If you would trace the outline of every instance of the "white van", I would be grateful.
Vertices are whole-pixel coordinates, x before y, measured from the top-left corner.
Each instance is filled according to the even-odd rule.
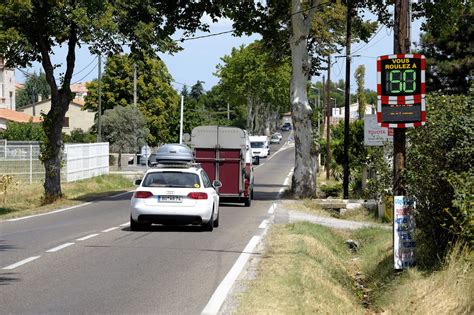
[[[268,137],[266,136],[250,136],[250,144],[253,156],[257,156],[261,158],[264,158],[270,155],[270,150]]]

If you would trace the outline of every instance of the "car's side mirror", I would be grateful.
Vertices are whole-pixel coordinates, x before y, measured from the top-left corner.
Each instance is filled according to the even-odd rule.
[[[252,165],[259,165],[260,163],[259,164],[260,157],[258,156],[253,156],[252,159]]]
[[[216,188],[222,187],[222,183],[218,180],[214,180],[212,183],[212,185],[215,189]]]
[[[141,179],[137,179],[136,181],[135,179],[135,185],[139,186],[140,185],[141,185],[142,180]]]

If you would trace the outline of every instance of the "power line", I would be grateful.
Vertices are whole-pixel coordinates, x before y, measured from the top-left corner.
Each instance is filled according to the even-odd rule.
[[[97,55],[89,64],[79,71],[73,74],[72,77],[76,76],[81,73],[91,65],[97,58]]]
[[[234,32],[234,29],[232,29],[232,30],[220,32],[218,33],[214,33],[206,35],[199,36],[187,38],[182,38],[178,40],[174,41],[177,42],[182,42],[192,40],[205,38],[217,36],[225,34]]]
[[[360,51],[361,50],[371,42],[377,35],[381,30],[383,27],[383,25],[381,25],[377,31],[365,44],[358,48],[354,50],[353,54],[354,54]]]
[[[72,83],[73,84],[75,84],[80,82],[92,73],[96,68],[98,64],[98,61],[91,70],[84,76],[80,79]]]

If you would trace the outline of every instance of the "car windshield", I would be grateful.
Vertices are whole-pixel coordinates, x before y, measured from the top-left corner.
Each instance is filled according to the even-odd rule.
[[[200,183],[198,175],[192,173],[171,171],[167,172],[154,172],[147,174],[143,182],[143,187],[165,187],[188,188],[200,188]]]
[[[251,148],[264,148],[264,142],[251,142]]]

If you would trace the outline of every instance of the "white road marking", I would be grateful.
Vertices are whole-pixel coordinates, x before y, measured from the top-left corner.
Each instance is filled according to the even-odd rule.
[[[127,222],[118,226],[122,227],[126,227],[130,225],[130,222]]]
[[[239,275],[245,266],[248,260],[254,253],[254,250],[262,238],[259,236],[253,236],[229,272],[222,281],[217,288],[211,297],[208,303],[203,310],[201,314],[217,314],[223,303],[226,297],[233,285]]]
[[[57,213],[70,210],[92,204],[92,202],[88,202],[83,204],[82,204],[66,208],[53,211],[52,212],[44,213],[33,215],[17,218],[6,220],[7,221],[12,222],[27,219],[35,217],[47,215],[55,213]]]
[[[269,214],[273,214],[275,210],[276,206],[276,205],[274,202],[270,208],[269,208],[268,212]]]
[[[265,229],[268,225],[268,220],[266,219],[262,221],[258,228],[261,229]]]
[[[3,268],[5,270],[10,270],[18,267],[27,263],[35,260],[41,257],[42,256],[34,256],[23,260],[16,263]]]
[[[76,243],[66,243],[61,245],[46,251],[46,252],[53,253],[51,252],[56,252],[60,250],[75,244]]]
[[[83,241],[94,237],[100,235],[98,234],[92,234],[88,235],[84,237],[77,239],[75,240],[78,241]]]
[[[106,233],[120,228],[118,227],[114,227],[101,231],[104,233]]]

